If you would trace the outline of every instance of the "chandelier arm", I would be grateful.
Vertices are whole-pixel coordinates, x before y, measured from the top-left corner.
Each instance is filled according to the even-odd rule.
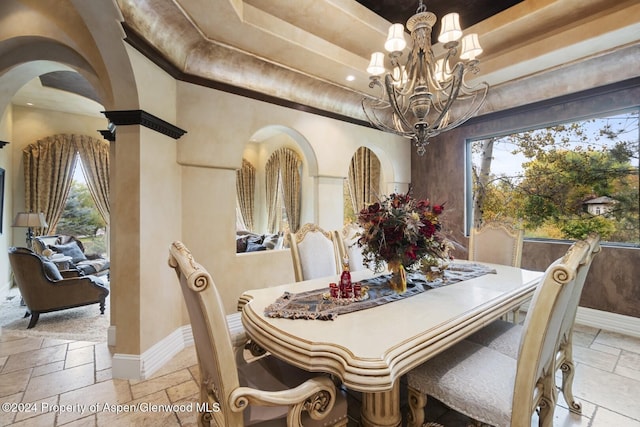
[[[443,132],[458,126],[467,120],[472,116],[477,113],[482,106],[487,95],[489,86],[487,82],[482,82],[477,86],[484,86],[471,96],[474,98],[472,104],[475,103],[475,99],[478,98],[479,92],[481,89],[483,93],[481,98],[474,107],[470,109],[456,120],[441,130]]]
[[[412,125],[408,121],[404,115],[400,110],[398,106],[398,102],[395,90],[394,90],[391,76],[388,73],[385,77],[385,83],[390,104],[395,114],[395,118],[396,116],[404,126],[402,127],[411,129]]]
[[[409,139],[413,139],[415,135],[411,132],[396,129],[392,127],[385,125],[383,121],[376,115],[374,107],[367,107],[366,103],[366,99],[362,99],[362,105],[365,115],[371,124],[372,124],[377,128],[383,131],[389,132],[403,137]],[[368,110],[371,109],[371,111]]]
[[[451,88],[451,92],[448,97],[447,101],[439,115],[430,127],[431,129],[438,128],[443,119],[448,113],[454,101],[456,100],[459,89],[462,82],[462,74],[464,70],[462,64],[458,63],[454,68],[452,75],[457,75],[454,78],[454,82]]]

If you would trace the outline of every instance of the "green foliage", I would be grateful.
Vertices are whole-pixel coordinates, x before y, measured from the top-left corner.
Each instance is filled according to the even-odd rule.
[[[586,238],[591,232],[598,232],[603,240],[607,240],[615,231],[616,227],[613,221],[602,216],[594,216],[586,214],[579,217],[566,220],[561,222],[560,227],[564,237],[568,239],[581,240]]]
[[[69,193],[61,218],[55,231],[59,234],[78,236],[94,236],[98,229],[106,227],[106,225],[98,211],[86,184],[73,181]]]
[[[510,219],[521,223],[526,228],[526,236],[579,239],[595,231],[608,241],[640,243],[639,192],[638,168],[630,161],[638,156],[638,111],[621,115],[603,125],[599,132],[594,132],[591,120],[517,133],[492,141],[497,144],[509,145],[512,155],[521,154],[527,159],[521,171],[512,176],[498,175],[487,170],[480,171],[474,169],[474,193],[480,202],[477,211],[484,219]],[[608,196],[616,201],[613,209],[604,216],[587,214],[584,202],[599,196]],[[485,154],[479,142],[473,149],[474,155]],[[489,173],[489,178],[480,183],[479,177]],[[601,143],[600,138],[610,142]],[[631,139],[623,139],[627,134]],[[501,165],[495,165],[498,171]],[[615,121],[616,126],[609,125]]]

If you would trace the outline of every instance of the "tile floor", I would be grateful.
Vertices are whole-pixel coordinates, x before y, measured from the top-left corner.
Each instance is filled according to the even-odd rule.
[[[191,426],[196,424],[194,415],[187,411],[162,410],[168,405],[185,408],[198,397],[198,371],[194,349],[190,347],[182,351],[149,379],[142,381],[111,379],[111,355],[107,343],[16,337],[6,333],[0,333],[0,404],[0,426],[127,426],[131,425],[178,426]],[[554,426],[573,427],[640,427],[640,339],[596,329],[578,326],[575,335],[574,356],[578,365],[573,389],[583,404],[583,416],[571,415],[562,399],[556,409]],[[447,427],[466,427],[468,419],[432,401],[427,412],[428,421],[436,421]],[[350,401],[351,426],[358,426],[359,393],[349,393]],[[117,408],[126,409],[138,403],[149,412],[117,413]]]

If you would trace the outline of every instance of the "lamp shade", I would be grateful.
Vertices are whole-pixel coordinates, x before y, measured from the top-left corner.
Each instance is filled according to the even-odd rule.
[[[48,227],[43,213],[23,212],[19,212],[16,216],[13,223],[13,227],[26,227],[30,228],[35,227]]]
[[[463,37],[462,42],[462,51],[460,55],[460,59],[471,60],[476,60],[474,59],[484,51],[479,44],[478,35],[474,33],[467,35]]]
[[[384,54],[381,52],[374,52],[371,56],[371,60],[369,65],[367,68],[367,72],[372,75],[375,76],[383,74],[385,72],[384,61]]]
[[[406,41],[404,37],[404,26],[401,24],[394,24],[390,26],[388,33],[388,37],[384,45],[385,49],[389,52],[401,52],[406,46]]]
[[[438,42],[444,43],[451,42],[459,40],[462,36],[462,31],[459,22],[459,14],[455,13],[451,13],[444,16],[441,21],[441,32],[438,38]]]

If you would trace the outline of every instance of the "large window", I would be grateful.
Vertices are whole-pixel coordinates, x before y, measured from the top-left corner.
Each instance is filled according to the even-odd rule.
[[[473,202],[470,208],[471,224],[487,220],[504,220],[518,223],[523,227],[528,238],[564,239],[582,239],[591,231],[599,232],[604,241],[640,246],[640,237],[638,164],[639,160],[639,111],[635,109],[620,112],[606,116],[590,118],[476,140],[469,143],[471,166],[470,183]]]

